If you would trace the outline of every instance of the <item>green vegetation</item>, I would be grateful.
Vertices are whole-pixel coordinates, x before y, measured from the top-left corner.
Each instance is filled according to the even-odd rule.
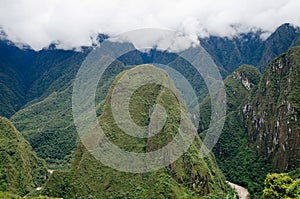
[[[44,99],[38,102],[32,104],[21,110],[10,118],[16,127],[24,136],[26,140],[28,140],[33,148],[39,156],[46,160],[47,163],[50,168],[58,168],[67,167],[70,161],[73,152],[76,148],[76,141],[78,137],[73,121],[72,110],[72,92],[73,87],[69,86],[65,90],[58,92],[54,92]],[[111,83],[116,74],[124,69],[124,66],[117,62],[115,62],[103,75],[103,79],[99,83],[96,95],[97,110],[98,116],[102,110],[100,108]]]
[[[24,83],[20,81],[21,77],[20,78],[21,75],[16,72],[13,67],[6,63],[1,61],[1,58],[0,60],[0,92],[0,115],[8,117],[10,116],[19,109],[21,108],[21,104],[25,103],[24,102],[24,90],[22,83]]]
[[[11,117],[15,112],[19,110],[25,105],[33,100],[36,102],[42,100],[53,92],[57,92],[62,91],[71,85],[72,80],[74,79],[77,71],[81,63],[89,51],[89,49],[86,49],[81,52],[58,50],[42,50],[38,52],[28,49],[20,49],[12,44],[5,40],[1,40],[0,43],[0,91],[0,116]]]
[[[230,74],[243,64],[250,64],[256,66],[262,72],[264,72],[270,61],[286,51],[292,46],[299,46],[299,33],[296,28],[289,24],[282,24],[275,32],[270,35],[270,37],[263,41],[260,37],[261,32],[252,32],[240,35],[232,38],[212,36],[207,38],[200,39],[201,44],[212,57],[217,65],[219,65],[222,76],[225,77]]]
[[[61,198],[57,198],[42,196],[31,197],[31,196],[22,197],[18,195],[7,192],[1,192],[0,190],[0,199],[26,199],[24,198],[29,199],[63,199]]]
[[[242,108],[243,109],[242,105],[246,104],[247,100],[251,99],[251,95],[255,94],[259,83],[261,75],[257,68],[247,65],[243,65],[226,78],[224,82],[227,96],[227,113],[224,127],[217,143],[213,150],[220,168],[228,181],[238,184],[248,189],[252,198],[261,196],[263,186],[263,182],[267,173],[269,172],[270,166],[266,160],[258,156],[252,148],[248,141],[248,136],[244,124]],[[200,136],[204,137],[209,124],[209,120],[211,111],[210,106],[210,99],[208,96],[200,105]]]
[[[224,80],[227,96],[227,103],[228,111],[223,131],[216,146],[213,150],[219,166],[228,180],[246,187],[249,191],[252,198],[261,198],[263,187],[263,182],[267,174],[272,171],[282,171],[294,169],[299,167],[299,142],[299,119],[300,77],[300,48],[296,47],[291,49],[271,62],[262,77],[256,68],[245,65],[243,65]],[[200,105],[200,114],[201,118],[200,127],[200,135],[204,136],[209,124],[210,108],[210,100],[208,96]]]
[[[46,184],[45,188],[41,194],[45,195],[68,198],[174,198],[202,198],[220,198],[233,197],[234,193],[227,185],[224,177],[217,166],[213,155],[209,155],[203,159],[199,159],[198,152],[202,144],[200,139],[197,136],[194,142],[186,153],[176,161],[170,165],[157,171],[138,174],[127,173],[118,171],[104,165],[93,157],[79,141],[70,171],[55,171]],[[138,89],[131,98],[130,105],[130,111],[133,119],[138,125],[147,124],[149,109],[155,103],[162,105],[166,110],[168,116],[166,124],[160,133],[147,139],[132,138],[121,131],[115,123],[111,112],[110,99],[113,85],[107,96],[99,121],[106,134],[114,144],[128,151],[141,152],[153,151],[159,148],[171,139],[178,131],[178,109],[181,105],[176,99],[173,93],[164,87],[153,84],[149,84]],[[115,80],[115,82],[126,73],[122,72]],[[157,70],[153,66],[153,70]]]
[[[7,119],[0,117],[0,191],[7,191],[21,195],[25,195],[33,189],[42,185],[46,180],[47,176],[47,172],[45,162],[38,157],[32,149],[30,145]]]
[[[260,156],[269,159],[273,169],[283,172],[298,168],[300,163],[300,141],[299,132],[300,120],[298,119],[300,115],[300,100],[300,47],[294,47],[271,62],[263,76],[256,94],[249,101],[248,109],[245,113],[247,132],[250,139]]]
[[[31,144],[33,148],[37,153],[38,155],[46,160],[49,166],[54,167],[58,165],[66,165],[69,160],[71,155],[71,151],[75,149],[76,145],[77,134],[72,120],[71,103],[71,97],[72,87],[70,87],[66,90],[58,93],[53,93],[44,100],[27,107],[28,108],[23,109],[11,118],[12,121],[18,129]]]
[[[8,192],[1,192],[0,190],[0,199],[21,199],[23,198],[19,196]]]
[[[298,170],[293,171],[288,174],[284,173],[276,174],[278,173],[269,174],[265,180],[265,188],[263,192],[264,199],[293,199],[300,198],[300,169],[296,169]]]

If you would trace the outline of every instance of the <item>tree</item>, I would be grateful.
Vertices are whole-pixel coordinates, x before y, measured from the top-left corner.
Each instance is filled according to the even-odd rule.
[[[279,174],[273,173],[275,174],[268,174],[266,178],[264,183],[265,187],[263,193],[264,199],[285,199],[300,198],[300,179],[295,179],[297,180],[292,179],[291,177],[284,173]]]

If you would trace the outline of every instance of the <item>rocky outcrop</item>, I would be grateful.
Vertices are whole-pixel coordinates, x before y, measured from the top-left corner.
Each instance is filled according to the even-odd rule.
[[[300,123],[299,119],[300,115],[300,105],[299,101],[300,93],[300,47],[295,47],[280,56],[270,63],[259,85],[257,92],[244,106],[243,112],[244,112],[248,137],[254,144],[258,153],[265,157],[270,158],[273,169],[282,171],[294,169],[300,166]]]

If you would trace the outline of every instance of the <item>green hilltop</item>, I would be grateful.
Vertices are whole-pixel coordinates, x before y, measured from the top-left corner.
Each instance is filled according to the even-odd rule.
[[[222,173],[217,166],[213,154],[210,154],[201,160],[198,156],[199,150],[202,145],[200,138],[197,135],[194,141],[186,153],[173,163],[166,167],[156,171],[137,174],[118,171],[104,165],[93,157],[85,148],[81,142],[78,143],[74,159],[70,171],[55,171],[47,183],[42,193],[45,195],[68,198],[165,198],[220,198],[233,197],[234,193],[228,186]],[[180,118],[178,116],[181,105],[172,92],[164,87],[154,84],[148,84],[141,87],[132,95],[130,102],[130,112],[134,121],[140,125],[147,125],[149,121],[148,115],[150,107],[157,103],[166,108],[167,115],[166,124],[162,130],[155,136],[148,138],[135,138],[125,134],[117,126],[112,115],[110,102],[111,94],[116,82],[124,75],[137,69],[133,68],[118,75],[108,93],[99,121],[106,134],[112,142],[125,150],[130,151],[143,153],[155,150],[168,143],[178,131]],[[152,66],[146,65],[161,73],[165,72]],[[186,112],[184,117],[188,117]]]

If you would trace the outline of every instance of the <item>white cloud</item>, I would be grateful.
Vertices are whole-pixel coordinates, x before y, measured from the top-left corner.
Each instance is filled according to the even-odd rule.
[[[144,0],[140,1],[134,0],[63,0],[0,0],[1,5],[0,10],[0,27],[8,34],[8,39],[14,42],[24,43],[29,45],[36,50],[48,46],[50,42],[60,41],[60,47],[64,49],[93,44],[91,38],[99,33],[103,33],[114,36],[124,32],[140,28],[159,28],[170,29],[182,32],[192,38],[196,36],[206,36],[209,34],[224,36],[231,36],[239,32],[244,32],[254,29],[261,29],[267,31],[274,31],[276,27],[286,22],[300,26],[300,0],[236,0]]]

